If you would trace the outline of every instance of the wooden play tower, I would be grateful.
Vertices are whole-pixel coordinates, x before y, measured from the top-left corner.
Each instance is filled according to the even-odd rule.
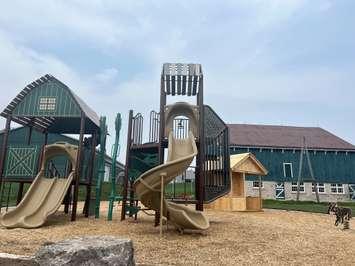
[[[159,113],[152,111],[150,121],[149,142],[142,143],[143,119],[141,114],[134,115],[132,109],[129,114],[129,120],[127,141],[126,170],[123,195],[123,204],[121,216],[122,221],[128,215],[133,215],[127,211],[137,204],[132,186],[135,179],[142,173],[160,164],[164,163],[165,153],[168,146],[167,130],[168,126],[174,130],[174,134],[182,137],[187,136],[189,125],[195,124],[194,133],[198,150],[194,171],[195,191],[193,199],[180,201],[183,203],[195,204],[197,210],[203,211],[204,204],[209,203],[227,194],[230,190],[230,173],[228,128],[221,118],[209,106],[204,104],[204,88],[202,68],[200,64],[179,64],[165,63],[161,74],[160,87],[160,104]],[[167,102],[167,98],[175,96],[182,96],[195,97],[195,105],[180,114],[185,118],[170,116],[174,114]],[[179,198],[171,198],[174,202],[179,202]],[[139,169],[138,162],[143,166]],[[195,123],[190,123],[193,118]]]

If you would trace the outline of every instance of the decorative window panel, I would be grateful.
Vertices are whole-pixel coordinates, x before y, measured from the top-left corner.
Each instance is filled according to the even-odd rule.
[[[41,97],[39,101],[39,110],[42,111],[55,111],[56,109],[56,98],[54,97]]]

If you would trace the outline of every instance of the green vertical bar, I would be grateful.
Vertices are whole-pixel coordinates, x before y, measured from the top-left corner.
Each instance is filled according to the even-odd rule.
[[[96,192],[95,213],[95,218],[99,218],[100,214],[100,205],[101,197],[102,183],[104,178],[105,170],[105,162],[106,146],[107,128],[106,121],[106,117],[101,117],[100,120],[100,149],[98,161],[98,176],[96,188]]]
[[[119,139],[121,127],[121,115],[119,112],[116,117],[115,124],[115,128],[116,134],[115,141],[112,154],[111,176],[111,192],[109,200],[108,220],[111,221],[112,219],[114,203],[116,196],[116,175],[117,177],[116,168],[116,164],[118,153],[119,143]]]

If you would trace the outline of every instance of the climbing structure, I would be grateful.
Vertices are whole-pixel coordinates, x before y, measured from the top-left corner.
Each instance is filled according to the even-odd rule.
[[[187,139],[192,132],[195,141],[197,150],[194,171],[190,171],[194,176],[195,191],[193,197],[188,202],[196,205],[196,210],[203,211],[203,204],[211,202],[229,192],[230,188],[228,128],[211,107],[204,105],[203,96],[203,76],[201,64],[175,64],[165,63],[162,69],[160,89],[160,113],[151,112],[150,122],[149,141],[144,144],[142,140],[143,118],[141,114],[134,115],[130,110],[127,141],[126,170],[121,219],[125,219],[127,214],[132,217],[134,209],[138,211],[137,200],[133,184],[140,175],[153,168],[164,163],[165,153],[169,143],[169,138],[171,134],[178,139]],[[167,105],[167,97],[184,96],[195,97],[196,104],[178,103]],[[172,201],[179,202],[179,199],[172,198]]]
[[[96,157],[96,145],[104,145],[106,137],[105,130],[106,126],[94,111],[66,85],[51,75],[45,75],[25,87],[8,105],[0,115],[6,119],[6,125],[3,136],[0,152],[0,212],[4,199],[8,208],[10,191],[4,188],[11,188],[12,184],[18,185],[17,196],[17,205],[21,202],[25,189],[24,184],[33,182],[40,168],[43,157],[44,148],[52,134],[65,134],[78,135],[78,149],[73,180],[64,199],[66,213],[68,213],[71,205],[71,220],[76,220],[79,191],[79,186],[85,186],[86,192],[84,210],[85,216],[88,217],[92,208],[92,187],[95,183],[95,166],[99,163]],[[48,171],[54,176],[67,177],[71,169],[71,162],[62,158],[48,161]],[[28,132],[25,145],[21,144],[15,145],[9,142],[11,122],[15,122],[25,127]],[[34,135],[40,135],[43,140],[41,146],[33,142]],[[35,130],[39,134],[33,134]],[[105,157],[100,157],[102,161]]]

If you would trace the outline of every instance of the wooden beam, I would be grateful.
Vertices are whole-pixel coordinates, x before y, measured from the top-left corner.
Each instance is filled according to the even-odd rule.
[[[5,129],[3,136],[3,140],[0,153],[0,189],[2,188],[3,180],[3,176],[4,172],[6,155],[8,143],[8,141],[10,129],[12,117],[10,116],[8,116],[6,120],[6,124]]]
[[[96,154],[96,147],[97,133],[96,131],[93,135],[92,133],[92,139],[91,152],[89,174],[89,184],[86,186],[87,190],[85,204],[85,212],[84,210],[85,217],[89,217],[89,213],[91,197],[91,191],[92,181],[93,177],[95,160]]]
[[[205,175],[204,168],[204,160],[205,156],[204,147],[205,143],[204,130],[204,110],[203,87],[203,76],[201,75],[199,84],[199,88],[197,96],[197,103],[199,110],[199,141],[198,154],[196,159],[197,163],[197,169],[196,167],[197,174],[197,178],[195,183],[197,192],[196,195],[197,202],[196,206],[196,210],[203,211],[204,195],[204,173]]]
[[[130,153],[132,138],[131,140],[132,130],[132,129],[133,109],[132,111],[131,109],[129,112],[128,126],[127,137],[126,156],[125,174],[124,179],[124,184],[122,201],[121,216],[121,221],[125,220],[126,206],[128,191],[128,184],[129,180],[128,173],[129,175],[130,157]]]
[[[74,186],[73,205],[72,210],[71,221],[75,221],[76,219],[77,210],[78,196],[79,185],[81,170],[82,164],[81,160],[83,149],[83,144],[85,129],[85,116],[84,112],[81,112],[80,134],[79,140],[79,144],[76,163],[74,179]]]

